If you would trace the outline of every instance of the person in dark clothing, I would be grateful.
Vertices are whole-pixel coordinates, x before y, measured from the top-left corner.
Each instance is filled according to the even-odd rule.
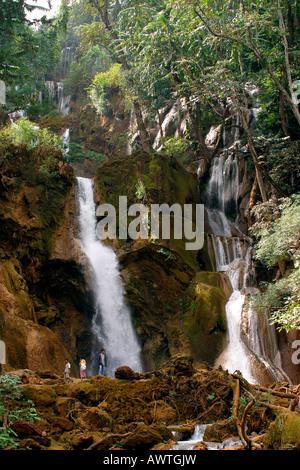
[[[100,354],[99,357],[99,375],[105,375],[105,371],[107,366],[107,361],[106,354],[104,349],[102,349]]]

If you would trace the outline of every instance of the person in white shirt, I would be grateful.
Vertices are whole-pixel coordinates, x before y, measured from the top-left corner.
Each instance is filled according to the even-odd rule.
[[[70,369],[71,367],[68,359],[65,360],[65,364],[64,379],[65,383],[69,383],[67,382],[69,381],[73,382],[74,380],[74,379],[70,377]]]

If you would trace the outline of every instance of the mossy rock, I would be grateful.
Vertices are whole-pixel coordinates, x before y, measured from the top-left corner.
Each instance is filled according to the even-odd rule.
[[[209,441],[222,442],[229,437],[233,437],[237,435],[237,431],[235,423],[233,419],[228,419],[221,421],[208,425],[205,429],[203,440],[205,441]]]
[[[300,450],[300,415],[295,412],[289,412],[281,411],[278,415],[275,421],[271,423],[265,437],[264,442],[264,448],[270,450]]]
[[[138,425],[134,432],[127,438],[121,443],[122,447],[129,450],[145,450],[150,449],[157,444],[163,441],[164,439],[161,434],[158,430],[146,425],[142,423],[142,424]]]
[[[71,446],[72,444],[73,449],[78,450],[82,450],[86,449],[91,446],[94,442],[94,438],[93,434],[81,433],[77,433],[71,441]]]
[[[67,415],[70,410],[75,408],[76,399],[68,397],[61,396],[56,400],[55,405],[55,412],[59,414],[58,415],[63,417],[67,416]]]
[[[67,397],[72,398],[74,398],[78,400],[84,404],[87,405],[98,402],[97,401],[97,391],[93,383],[91,383],[87,381],[88,382],[83,382],[73,383],[68,385],[66,393]]]
[[[198,184],[196,175],[187,172],[175,158],[155,153],[138,152],[128,156],[116,158],[111,161],[105,162],[99,166],[95,180],[97,203],[108,203],[113,205],[116,210],[118,229],[119,196],[127,196],[127,201],[128,207],[133,204],[138,203],[142,203],[146,205],[150,208],[151,204],[166,204],[170,207],[174,204],[179,204],[183,210],[185,204],[191,204],[194,206],[200,203],[198,188]],[[174,239],[173,228],[173,219],[171,215],[170,222],[170,240],[165,240],[161,239],[168,248],[178,252],[185,262],[195,270],[199,269],[196,262],[197,253],[185,249],[186,238]],[[137,195],[137,185],[141,181],[145,187],[145,192],[142,202]]]
[[[226,329],[226,317],[225,306],[228,300],[225,295],[221,287],[222,283],[220,281],[219,273],[204,273],[200,272],[195,276],[186,292],[185,300],[186,304],[185,314],[183,320],[184,326],[184,330],[191,344],[192,352],[196,362],[206,362],[210,365],[213,365],[215,360],[221,352],[224,346]]]
[[[41,408],[50,406],[54,404],[56,400],[57,396],[54,388],[49,385],[28,384],[24,384],[23,387],[24,396],[28,399],[32,400],[36,407],[41,407]]]
[[[152,421],[169,424],[174,423],[176,420],[177,415],[176,410],[164,401],[162,400],[158,400],[148,404],[147,408],[148,408]]]
[[[86,410],[82,413],[80,415],[76,420],[76,426],[90,431],[98,431],[104,429],[108,432],[112,429],[113,420],[105,411],[96,407],[91,407]]]

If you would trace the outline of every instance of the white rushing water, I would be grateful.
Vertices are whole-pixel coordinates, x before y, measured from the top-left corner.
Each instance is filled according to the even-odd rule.
[[[94,362],[97,369],[97,358],[102,348],[106,351],[108,363],[106,375],[113,376],[117,367],[127,365],[137,372],[142,372],[141,349],[132,324],[130,311],[124,300],[124,293],[120,277],[117,258],[115,252],[97,237],[96,228],[96,209],[94,199],[94,188],[92,179],[77,177],[78,193],[80,236],[83,249],[92,268],[95,297],[95,310],[93,320],[93,333],[96,344]]]
[[[178,441],[178,443],[172,446],[172,450],[178,450],[182,451],[195,450],[197,449],[197,444],[200,442],[205,444],[207,450],[222,450],[236,447],[240,447],[242,444],[238,437],[229,438],[222,442],[210,442],[204,440],[205,431],[208,425],[209,424],[197,424],[194,429],[193,435],[190,439],[183,441]]]
[[[232,293],[226,305],[226,315],[228,335],[228,343],[216,362],[215,367],[220,365],[232,374],[237,370],[241,372],[245,379],[252,383],[260,383],[260,377],[271,377],[275,380],[289,380],[281,367],[281,361],[274,328],[269,325],[266,318],[260,319],[248,307],[246,317],[243,318],[243,308],[246,296],[256,286],[255,273],[251,253],[252,249],[251,239],[242,234],[238,237],[232,235],[232,228],[235,233],[240,232],[233,222],[228,220],[227,213],[237,216],[238,210],[237,194],[239,189],[238,166],[236,159],[229,155],[226,159],[224,155],[213,159],[211,173],[206,192],[206,207],[207,219],[212,232],[210,242],[213,253],[213,263],[216,271],[225,272],[231,284]],[[246,322],[246,327],[242,328],[242,322]]]

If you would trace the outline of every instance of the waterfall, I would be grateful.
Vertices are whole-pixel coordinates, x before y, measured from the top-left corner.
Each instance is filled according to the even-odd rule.
[[[45,85],[48,90],[50,100],[57,105],[57,110],[63,114],[68,115],[70,112],[70,105],[71,97],[70,95],[66,96],[64,94],[63,86],[63,82],[59,81],[55,81],[51,80],[45,82]]]
[[[207,188],[207,203],[209,207],[217,210],[223,215],[237,215],[237,202],[238,178],[238,167],[236,159],[231,154],[227,158],[224,156],[217,157],[213,159],[211,178],[210,179]]]
[[[279,381],[283,379],[289,380],[281,367],[280,355],[277,344],[275,332],[269,324],[267,319],[261,320],[251,310],[251,306],[247,309],[246,318],[243,309],[245,305],[246,295],[256,287],[255,271],[251,257],[252,248],[251,239],[241,233],[234,223],[229,221],[228,216],[236,217],[238,210],[238,204],[237,197],[239,188],[238,169],[238,164],[233,155],[222,155],[213,159],[210,177],[204,197],[205,201],[207,220],[211,230],[209,246],[213,249],[212,263],[217,271],[221,271],[226,273],[231,284],[232,293],[225,307],[228,333],[228,343],[216,362],[215,367],[220,365],[231,373],[239,370],[247,381],[254,383],[259,383],[262,377]],[[240,233],[239,237],[231,235],[232,233]]]
[[[115,252],[97,237],[96,228],[96,216],[93,181],[87,178],[77,177],[77,183],[79,210],[79,216],[80,238],[83,250],[87,257],[91,269],[95,298],[92,327],[95,340],[95,350],[92,357],[92,362],[97,369],[97,359],[101,349],[105,349],[108,361],[107,375],[114,376],[115,369],[120,366],[126,365],[137,371],[142,371],[141,354],[141,349],[131,321],[130,311],[124,300],[124,294],[120,278],[117,258]]]
[[[68,127],[64,132],[62,137],[63,139],[63,144],[65,148],[64,150],[64,154],[68,154],[70,149],[70,130]]]
[[[216,265],[216,271],[226,271],[232,287],[232,293],[225,307],[228,333],[228,344],[216,362],[216,366],[220,365],[225,369],[232,373],[238,370],[242,373],[243,377],[251,383],[256,383],[257,381],[254,371],[252,371],[250,358],[252,353],[242,339],[241,334],[242,311],[245,299],[245,288],[253,286],[253,276],[248,276],[252,269],[251,262],[247,254],[251,248],[251,244],[246,250],[246,255],[242,256],[241,241],[237,238],[232,238],[233,250],[229,257],[226,258],[224,249],[215,251]],[[213,237],[217,239],[214,243],[223,246],[220,237]],[[245,238],[244,243],[249,245],[249,240]]]

